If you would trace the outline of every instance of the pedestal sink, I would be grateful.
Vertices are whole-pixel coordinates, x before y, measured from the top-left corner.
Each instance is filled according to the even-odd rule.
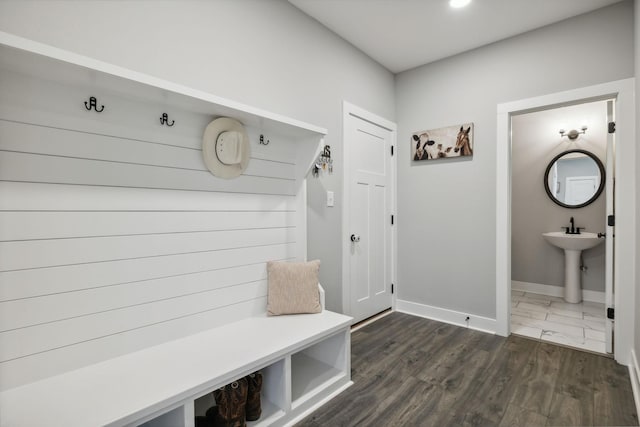
[[[580,256],[582,251],[595,247],[605,240],[599,237],[596,233],[584,232],[577,234],[567,234],[564,232],[549,232],[542,234],[546,241],[555,246],[564,250],[565,256],[565,279],[564,300],[570,303],[577,303],[582,302],[580,264]]]

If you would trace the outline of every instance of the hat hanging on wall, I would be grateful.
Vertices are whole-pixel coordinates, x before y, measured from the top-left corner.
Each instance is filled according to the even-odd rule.
[[[236,120],[224,117],[213,120],[206,128],[203,137],[203,155],[204,161],[207,167],[212,174],[218,177],[228,179],[239,177],[249,164],[250,150],[249,139],[246,131],[242,124]]]

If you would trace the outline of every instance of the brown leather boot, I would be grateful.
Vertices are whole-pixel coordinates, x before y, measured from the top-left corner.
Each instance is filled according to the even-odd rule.
[[[211,425],[207,417],[203,416],[196,416],[195,419],[195,427],[210,427]]]
[[[259,419],[261,415],[261,393],[263,378],[261,371],[257,371],[245,377],[248,383],[248,389],[246,407],[246,421],[254,421]]]
[[[216,427],[246,427],[245,416],[245,409],[247,398],[247,393],[248,385],[245,377],[214,391],[213,393],[217,406],[217,416],[213,416]]]

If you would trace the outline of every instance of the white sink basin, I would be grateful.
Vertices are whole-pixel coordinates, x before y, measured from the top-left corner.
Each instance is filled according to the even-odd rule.
[[[598,237],[596,233],[585,232],[581,232],[581,234],[567,234],[561,231],[553,232],[543,233],[543,237],[551,244],[562,249],[569,250],[577,250],[579,251],[593,248],[606,240]]]
[[[548,232],[542,234],[545,240],[551,244],[564,250],[565,258],[565,267],[564,300],[570,303],[578,303],[582,300],[580,260],[581,251],[592,248],[602,243],[606,239],[600,238],[596,233],[584,232],[580,234],[567,234],[561,231],[556,232]]]

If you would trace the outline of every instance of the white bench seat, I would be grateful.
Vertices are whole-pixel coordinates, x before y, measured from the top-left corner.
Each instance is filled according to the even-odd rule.
[[[317,314],[249,318],[49,378],[5,391],[0,394],[0,425],[4,427],[39,426],[72,426],[136,425],[176,408],[186,408],[181,416],[186,427],[193,424],[193,400],[238,378],[276,362],[283,363],[285,375],[291,383],[291,356],[332,336],[341,335],[333,339],[332,347],[316,349],[312,356],[319,352],[321,358],[334,353],[341,362],[336,366],[340,374],[332,380],[343,389],[350,385],[349,336],[350,317],[328,311]],[[284,397],[275,399],[281,401],[281,412],[290,419],[297,415],[291,391],[294,386],[284,386]]]

